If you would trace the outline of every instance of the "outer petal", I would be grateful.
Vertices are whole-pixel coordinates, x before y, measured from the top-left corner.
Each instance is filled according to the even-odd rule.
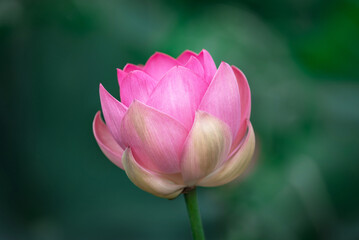
[[[122,169],[123,169],[122,160],[122,155],[124,151],[115,140],[108,129],[104,122],[102,121],[100,112],[99,110],[95,116],[93,123],[93,130],[95,138],[100,148],[107,158],[113,162],[116,165]]]
[[[182,191],[185,186],[176,184],[164,175],[153,172],[147,170],[137,163],[130,149],[128,147],[123,154],[123,165],[127,175],[132,182],[139,188],[156,196],[164,198],[172,199],[178,196]]]
[[[120,86],[123,80],[127,75],[127,73],[122,70],[117,68],[117,72],[118,82]]]
[[[195,57],[191,56],[190,58],[184,66],[185,67],[191,70],[195,73],[202,78],[204,77],[204,70],[202,65],[199,60]]]
[[[237,80],[230,66],[226,63],[222,62],[206,92],[200,104],[198,109],[205,111],[217,117],[226,123],[230,126],[233,138],[235,137],[239,129],[241,116],[240,101],[240,96],[238,87]]]
[[[198,76],[188,69],[180,66],[171,69],[158,84],[151,95],[147,103],[148,105],[153,107],[168,114],[180,122],[189,130],[191,128],[196,110],[208,85]]]
[[[204,49],[203,49],[198,56],[199,61],[202,63],[205,73],[205,80],[209,83],[211,82],[217,70],[216,66],[210,54]]]
[[[253,129],[251,124],[248,120],[248,132],[245,140],[243,144],[239,150],[227,161],[220,167],[215,171],[203,179],[197,184],[200,186],[217,186],[225,184],[235,179],[245,170],[253,155],[255,147],[255,137]]]
[[[152,77],[145,73],[145,72],[138,70],[136,70],[129,73],[128,74],[122,82],[120,86],[120,91],[121,101],[127,106],[129,106],[134,99],[141,100],[139,101],[146,102],[149,96],[156,85],[156,84]]]
[[[151,56],[147,62],[144,67],[144,71],[148,73],[150,75],[157,81],[159,81],[165,74],[165,73],[173,67],[180,64],[179,63],[176,59],[175,59],[165,54],[158,52]]]
[[[251,111],[251,94],[248,82],[245,76],[239,69],[232,65],[232,69],[236,77],[239,88],[240,96],[241,110],[241,114],[240,127],[236,137],[236,139],[233,145],[234,146],[238,146],[238,145],[242,140],[247,130],[247,125],[246,121],[249,120]]]
[[[132,64],[128,63],[130,64],[126,64],[123,70],[124,72],[128,73],[132,71],[139,70],[143,70],[143,67],[136,65]]]
[[[197,54],[189,50],[185,50],[184,52],[177,57],[178,62],[179,62],[183,65],[187,63],[191,56],[192,57],[196,57],[197,59],[198,55]]]
[[[120,134],[120,128],[122,119],[125,114],[127,110],[127,107],[117,100],[107,92],[105,88],[100,83],[100,97],[103,114],[107,125],[112,135],[117,142],[122,146]]]
[[[139,102],[135,100],[130,106],[122,121],[121,132],[121,136],[126,146],[130,147],[139,164],[147,169],[163,173],[175,173],[180,171],[179,160],[183,144],[186,138],[188,131],[178,122],[169,116]]]
[[[223,122],[207,113],[200,111],[196,113],[195,121],[184,146],[182,159],[181,160],[181,170],[184,182],[189,186],[194,186],[198,180],[208,175],[220,164],[227,158],[232,142],[232,136],[229,127]]]

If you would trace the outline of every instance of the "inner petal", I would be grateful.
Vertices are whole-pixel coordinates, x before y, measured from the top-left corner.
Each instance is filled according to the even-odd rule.
[[[208,86],[209,85],[197,75],[190,70],[184,67],[176,66],[169,71],[158,84],[152,93],[147,103],[149,105],[171,116],[183,124],[187,130],[190,130],[194,119],[195,112]]]

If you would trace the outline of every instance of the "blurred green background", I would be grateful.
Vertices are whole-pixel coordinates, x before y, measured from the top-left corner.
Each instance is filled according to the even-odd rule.
[[[352,240],[359,239],[359,139],[359,2],[354,0],[341,0],[205,1],[141,1],[137,0],[115,1],[76,0],[40,1],[0,0],[0,68],[1,76],[0,99],[1,114],[0,209],[0,236],[1,240],[154,239],[192,239],[183,197],[171,201],[157,198],[136,188],[122,171],[104,157],[94,139],[91,126],[94,115],[100,108],[98,89],[100,81],[114,96],[119,97],[115,67],[121,68],[128,62],[142,64],[157,50],[176,56],[186,49],[198,52],[204,47],[211,53],[217,65],[222,61],[238,66],[247,75],[252,93],[252,120],[257,136],[257,156],[250,170],[238,182],[215,188],[200,188],[199,199],[207,239],[279,240],[314,239]]]

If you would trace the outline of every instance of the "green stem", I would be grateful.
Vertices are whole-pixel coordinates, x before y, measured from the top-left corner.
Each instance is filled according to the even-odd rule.
[[[196,191],[196,188],[193,189],[184,193],[185,202],[186,202],[187,211],[189,216],[191,227],[192,232],[193,240],[205,240],[200,213],[198,206]]]

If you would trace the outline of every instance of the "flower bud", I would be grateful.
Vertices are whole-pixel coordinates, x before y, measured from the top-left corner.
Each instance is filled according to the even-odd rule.
[[[131,181],[137,186],[143,190],[163,198],[176,198],[186,187],[205,186],[217,186],[225,184],[235,179],[245,170],[253,155],[255,146],[255,138],[253,129],[249,120],[251,108],[251,98],[248,83],[244,75],[239,69],[224,62],[217,68],[210,54],[204,49],[198,54],[187,50],[176,59],[162,53],[155,53],[144,66],[128,64],[122,70],[118,68],[117,73],[120,90],[121,102],[112,97],[100,84],[100,96],[102,111],[106,124],[101,120],[100,111],[96,114],[93,124],[93,130],[97,142],[103,152],[112,162],[125,171]]]

